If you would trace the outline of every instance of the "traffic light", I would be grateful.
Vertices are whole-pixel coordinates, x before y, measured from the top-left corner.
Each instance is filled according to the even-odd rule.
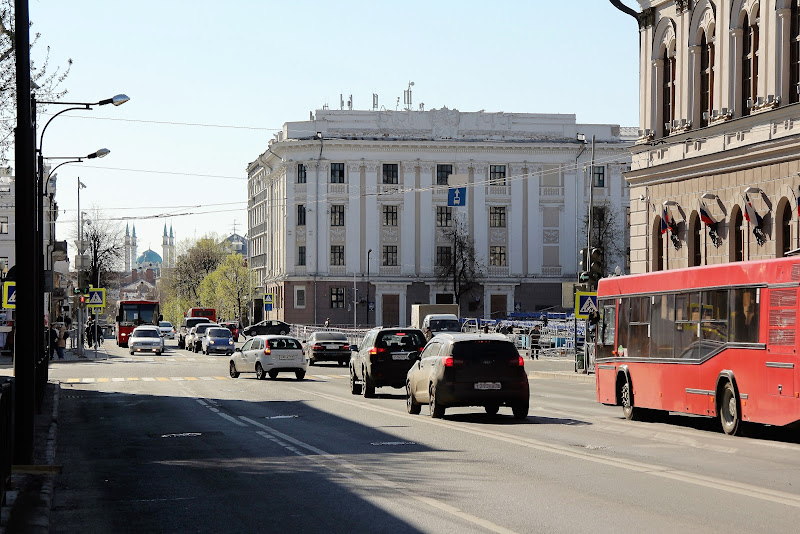
[[[579,257],[580,272],[584,272],[589,270],[589,248],[584,248],[580,250]]]
[[[87,294],[89,290],[90,282],[90,273],[86,271],[78,271],[78,284],[75,290],[77,294]]]
[[[81,295],[79,299],[80,300],[80,304],[81,306],[85,306],[86,303],[88,298],[84,295]]]
[[[599,247],[591,249],[590,260],[590,269],[589,276],[592,281],[598,281],[603,275],[604,253],[603,249]]]

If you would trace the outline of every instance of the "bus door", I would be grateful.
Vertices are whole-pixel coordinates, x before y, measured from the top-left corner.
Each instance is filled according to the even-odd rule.
[[[617,317],[616,310],[617,299],[613,298],[598,299],[599,320],[596,326],[595,367],[596,371],[597,397],[599,402],[607,404],[616,404],[616,395],[615,386],[617,365],[612,359],[615,355],[614,347],[616,342],[616,321]]]

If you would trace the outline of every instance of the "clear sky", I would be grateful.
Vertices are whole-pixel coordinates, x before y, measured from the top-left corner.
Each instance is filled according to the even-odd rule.
[[[223,235],[246,232],[246,165],[266,150],[267,141],[287,121],[308,120],[309,112],[325,105],[338,109],[340,94],[353,96],[355,110],[371,108],[373,92],[379,94],[380,104],[391,110],[412,80],[414,105],[424,102],[426,110],[446,106],[463,111],[574,113],[579,123],[638,124],[638,28],[634,19],[618,11],[607,0],[510,0],[490,2],[469,0],[339,1],[286,0],[274,1],[138,0],[134,2],[30,0],[32,31],[43,34],[32,55],[38,60],[49,45],[51,66],[64,66],[69,57],[75,62],[64,86],[69,92],[64,101],[92,102],[124,92],[132,99],[120,107],[109,106],[61,115],[48,127],[42,148],[45,156],[78,156],[106,147],[112,151],[106,158],[58,169],[59,238],[74,241],[77,228],[77,177],[87,185],[80,197],[82,211],[99,207],[107,218],[128,218],[136,227],[140,254],[149,246],[160,254],[164,223],[173,226],[178,241],[214,232]],[[49,114],[62,109],[51,105]]]

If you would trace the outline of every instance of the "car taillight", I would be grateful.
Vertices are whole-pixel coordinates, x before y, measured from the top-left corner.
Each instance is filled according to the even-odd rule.
[[[316,344],[312,346],[312,350],[320,350],[318,351],[324,350],[324,348],[323,346],[319,344]]]
[[[377,348],[374,347],[370,349],[369,353],[370,355],[374,355],[379,353],[383,353],[387,351],[387,349],[382,347],[379,347]]]
[[[453,367],[454,363],[454,359],[451,357],[443,357],[443,363],[445,367]]]
[[[518,356],[518,360],[509,360],[509,364],[513,366],[514,365],[522,367],[524,367],[524,360],[522,356]]]
[[[271,353],[271,349],[270,347],[266,347],[264,350],[264,354],[266,355],[270,355]]]
[[[349,350],[350,348],[350,346],[348,345],[342,345],[342,350]]]

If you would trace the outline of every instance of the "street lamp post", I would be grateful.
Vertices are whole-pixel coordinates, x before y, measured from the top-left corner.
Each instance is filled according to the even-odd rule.
[[[370,258],[372,249],[368,249],[367,262],[367,285],[366,296],[367,300],[366,305],[366,323],[368,327],[370,324],[369,320],[370,292]]]
[[[80,191],[86,187],[78,177],[77,182],[78,229],[78,253],[75,260],[80,259],[81,265],[77,265],[78,261],[76,261],[76,275],[77,273],[76,285],[80,286],[80,272],[83,267],[83,223],[82,212],[80,208]],[[79,357],[83,357],[83,314],[81,306],[79,304],[76,308],[76,330],[77,352]]]

